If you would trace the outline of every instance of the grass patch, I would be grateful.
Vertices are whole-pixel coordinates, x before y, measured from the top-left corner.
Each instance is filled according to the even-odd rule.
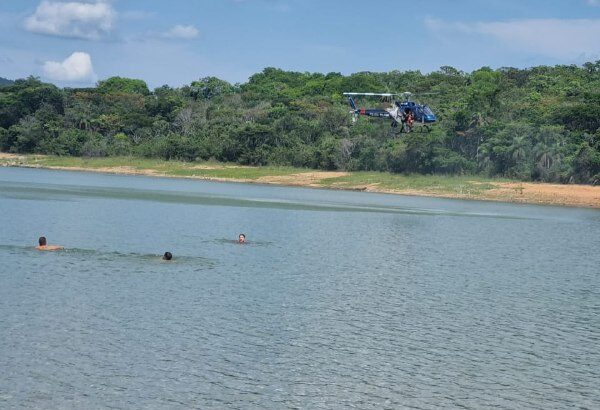
[[[18,164],[29,166],[78,168],[94,170],[103,169],[116,172],[129,170],[156,175],[241,180],[252,181],[264,177],[282,176],[315,171],[308,169],[289,167],[267,166],[259,167],[241,166],[233,163],[171,161],[133,157],[114,157],[96,158],[66,157],[35,155],[27,155],[20,157]],[[511,182],[507,179],[492,179],[469,175],[459,176],[404,174],[393,174],[381,172],[352,172],[347,175],[336,177],[326,177],[318,181],[319,185],[326,188],[361,189],[367,188],[428,194],[468,197],[476,197],[485,191],[495,188],[494,182]],[[14,159],[3,159],[0,163],[14,161]]]
[[[86,169],[121,168],[126,167],[136,171],[148,171],[160,175],[187,177],[198,177],[253,180],[267,176],[277,176],[309,171],[301,168],[268,166],[260,167],[251,167],[232,164],[212,162],[187,162],[131,157],[116,157],[94,158],[47,156],[39,156],[31,155],[25,156],[21,164],[31,166],[52,167],[82,168]]]
[[[230,179],[256,180],[262,177],[287,175],[307,171],[301,169],[282,167],[250,167],[230,166],[216,167],[211,169],[203,168],[193,168],[193,164],[191,167],[174,169],[169,171],[167,175],[193,177],[200,177]]]
[[[137,169],[152,169],[165,167],[167,162],[158,160],[150,159],[127,157],[86,158],[82,157],[44,156],[26,156],[27,163],[32,165],[47,166],[72,167],[96,169],[100,168],[121,167],[131,167]]]
[[[494,182],[508,182],[508,180],[493,179],[495,180],[486,179],[482,177],[469,175],[465,176],[450,176],[442,175],[394,174],[378,172],[354,172],[349,175],[335,178],[326,178],[320,182],[324,187],[358,189],[371,187],[388,190],[401,191],[417,191],[432,194],[448,194],[466,196],[473,196],[478,195],[485,191],[495,187]]]

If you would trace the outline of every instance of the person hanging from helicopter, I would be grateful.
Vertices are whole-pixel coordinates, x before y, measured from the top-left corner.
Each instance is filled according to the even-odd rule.
[[[403,117],[403,121],[407,126],[409,131],[412,130],[414,123],[414,115],[413,111],[409,108],[405,108]]]

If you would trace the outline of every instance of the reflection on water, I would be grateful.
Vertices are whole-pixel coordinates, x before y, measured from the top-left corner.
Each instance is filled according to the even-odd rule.
[[[441,209],[421,209],[404,206],[349,204],[339,201],[323,201],[316,203],[306,200],[297,202],[281,199],[251,199],[175,191],[167,192],[148,189],[118,188],[105,188],[82,186],[52,185],[33,183],[12,183],[8,181],[3,181],[0,190],[5,198],[47,201],[74,201],[78,199],[90,197],[107,198],[123,200],[137,200],[172,203],[253,208],[268,208],[288,210],[340,212],[402,213],[424,215],[448,215],[472,217],[514,218],[519,219],[523,217],[473,212],[451,212]]]
[[[600,408],[600,353],[597,348],[600,337],[600,211],[403,197],[357,193],[21,169],[0,169],[0,408],[429,408],[452,407],[483,408]],[[34,245],[41,233],[68,249],[58,252],[35,252]],[[248,235],[249,244],[240,245],[235,242],[240,231]],[[167,249],[175,255],[171,263],[160,260]]]

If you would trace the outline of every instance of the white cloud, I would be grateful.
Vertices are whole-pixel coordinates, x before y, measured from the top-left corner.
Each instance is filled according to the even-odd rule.
[[[192,25],[176,25],[164,33],[163,32],[163,37],[169,38],[186,39],[192,39],[198,37],[199,33],[198,29]]]
[[[96,81],[96,76],[94,72],[90,55],[84,52],[74,52],[62,62],[48,61],[43,64],[43,71],[45,76],[52,80],[69,82],[88,83]]]
[[[424,23],[428,30],[445,34],[460,33],[471,36],[490,36],[508,48],[519,51],[543,55],[561,59],[578,59],[596,56],[600,53],[600,19],[576,19],[572,20],[554,19],[534,19],[499,22],[476,22],[472,23],[456,22],[447,22],[442,20],[427,18]]]
[[[112,30],[116,17],[116,13],[110,4],[104,1],[94,3],[74,2],[55,2],[43,0],[38,6],[34,14],[28,17],[25,21],[25,28],[29,31],[37,33],[68,37],[87,39],[97,39],[107,34]]]

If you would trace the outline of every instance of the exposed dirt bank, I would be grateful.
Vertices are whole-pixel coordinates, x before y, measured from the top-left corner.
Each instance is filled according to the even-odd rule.
[[[197,170],[198,174],[194,173],[183,175],[165,170],[124,165],[116,166],[64,166],[40,164],[34,158],[44,158],[39,156],[26,156],[4,153],[0,153],[0,166],[31,167],[65,170],[137,175],[187,178],[222,181],[257,183],[352,190],[422,196],[499,201],[519,203],[600,208],[600,186],[577,185],[573,184],[568,185],[524,182],[500,182],[491,180],[484,182],[471,182],[476,187],[478,183],[485,187],[479,191],[457,192],[446,192],[435,187],[425,187],[417,189],[391,189],[376,182],[366,184],[354,183],[336,183],[336,179],[354,175],[348,172],[319,171],[293,172],[283,175],[263,175],[252,178],[235,177],[212,175],[202,175],[203,171],[219,171],[249,169],[253,168],[224,164],[207,164],[191,165],[186,169]]]

